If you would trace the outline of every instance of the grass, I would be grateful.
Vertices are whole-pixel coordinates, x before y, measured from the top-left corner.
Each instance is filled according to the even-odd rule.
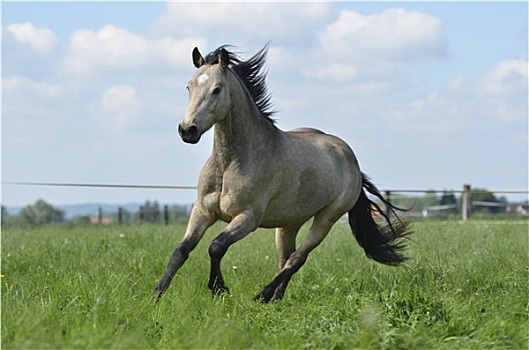
[[[339,349],[362,348],[387,349],[452,348],[497,348],[527,349],[529,342],[529,261],[528,222],[454,221],[420,221],[414,224],[414,238],[407,253],[414,258],[399,268],[386,267],[368,260],[356,243],[347,225],[337,224],[327,239],[312,253],[304,267],[295,275],[283,301],[269,304],[254,303],[250,299],[277,273],[273,231],[265,230],[254,233],[229,249],[223,261],[223,271],[232,295],[212,298],[206,285],[209,272],[208,242],[222,230],[223,225],[214,225],[178,273],[168,291],[158,304],[149,296],[185,228],[180,225],[165,226],[45,227],[3,227],[1,267],[2,348],[128,348],[154,349],[177,348],[276,348]]]

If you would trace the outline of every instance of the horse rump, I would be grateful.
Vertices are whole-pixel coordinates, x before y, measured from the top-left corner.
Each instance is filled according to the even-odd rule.
[[[349,212],[349,224],[358,243],[364,250],[368,257],[380,263],[393,266],[399,265],[407,259],[403,254],[406,244],[402,239],[411,234],[409,227],[409,223],[401,221],[396,214],[396,210],[403,210],[388,202],[366,175],[362,173],[362,188],[359,198],[354,206]],[[366,195],[366,191],[375,196],[386,206],[387,212],[393,214],[397,220],[392,222],[387,213],[382,210],[378,204],[370,200]],[[376,211],[382,218],[386,224],[382,226],[378,224],[373,217]]]

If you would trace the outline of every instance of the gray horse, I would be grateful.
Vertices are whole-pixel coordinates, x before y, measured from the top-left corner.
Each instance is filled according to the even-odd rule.
[[[198,197],[193,208],[184,237],[172,255],[166,270],[154,292],[159,298],[168,287],[177,270],[181,267],[209,227],[219,220],[229,223],[225,230],[214,239],[209,247],[211,269],[208,286],[215,293],[228,291],[221,273],[221,261],[230,246],[260,227],[276,228],[275,241],[278,253],[279,274],[253,298],[265,302],[282,298],[292,276],[305,262],[309,253],[321,243],[337,220],[348,212],[350,226],[359,244],[363,247],[367,256],[383,264],[397,265],[405,260],[402,254],[405,245],[401,239],[409,234],[406,224],[399,220],[393,222],[376,203],[367,198],[366,191],[379,198],[389,212],[396,216],[394,207],[383,198],[378,190],[360,170],[358,162],[351,148],[339,138],[311,128],[303,128],[285,132],[276,127],[273,120],[270,99],[262,70],[268,49],[267,45],[246,62],[222,46],[204,58],[196,47],[191,54],[197,70],[188,85],[189,103],[183,120],[177,130],[185,143],[198,143],[202,134],[215,125],[213,151],[200,173],[198,184]],[[297,249],[295,244],[298,231],[311,217],[313,221],[304,241]],[[376,209],[386,222],[386,227],[379,226],[372,217]]]

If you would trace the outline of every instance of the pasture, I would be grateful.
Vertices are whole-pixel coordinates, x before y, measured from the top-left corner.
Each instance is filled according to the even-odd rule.
[[[413,258],[399,267],[387,267],[367,259],[346,224],[337,224],[293,279],[283,301],[266,304],[252,302],[252,297],[276,275],[276,263],[273,230],[259,230],[231,247],[223,261],[223,271],[231,294],[213,298],[207,287],[209,272],[208,243],[226,226],[219,224],[212,227],[174,279],[172,284],[159,303],[154,303],[151,294],[184,230],[184,225],[162,225],[68,227],[56,226],[32,227],[4,227],[2,231],[1,281],[2,305],[1,348],[128,348],[154,349],[177,348],[252,348],[339,349],[362,348],[389,349],[439,348],[500,348],[527,349],[529,340],[529,262],[528,221],[475,221],[463,222],[455,221],[419,221],[413,224],[414,234],[406,254]],[[305,227],[297,241],[303,238]]]

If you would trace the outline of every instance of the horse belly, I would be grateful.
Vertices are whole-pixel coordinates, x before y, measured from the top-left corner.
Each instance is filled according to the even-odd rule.
[[[264,227],[281,227],[299,223],[300,224],[305,222],[313,216],[320,210],[331,202],[335,198],[340,186],[338,177],[324,171],[307,168],[296,177],[291,178],[282,184],[281,188],[273,198],[268,203],[261,226]]]

